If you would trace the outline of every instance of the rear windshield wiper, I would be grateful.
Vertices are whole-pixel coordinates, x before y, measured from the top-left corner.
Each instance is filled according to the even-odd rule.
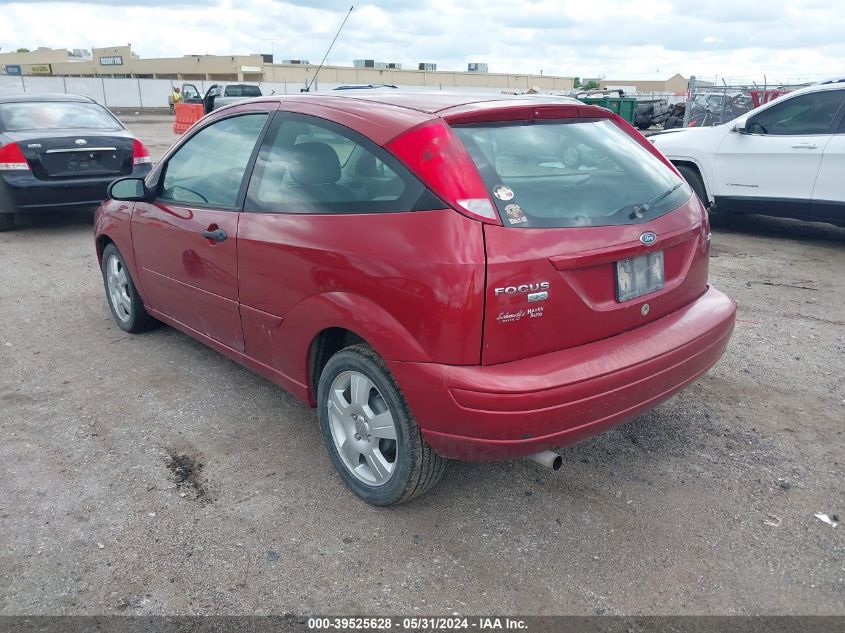
[[[683,183],[679,182],[670,188],[642,205],[635,205],[631,214],[631,219],[642,219],[651,208],[663,200],[683,185]]]

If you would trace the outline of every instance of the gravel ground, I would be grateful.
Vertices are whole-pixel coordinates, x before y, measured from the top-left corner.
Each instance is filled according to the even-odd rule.
[[[138,336],[126,335],[111,322],[94,253],[90,213],[50,213],[0,238],[0,614],[428,613],[615,614],[845,614],[845,526],[832,528],[812,516],[819,511],[845,519],[843,431],[845,427],[845,229],[751,216],[713,218],[712,282],[735,298],[739,306],[737,330],[725,357],[707,376],[661,407],[611,432],[563,451],[564,467],[556,474],[528,461],[488,464],[453,463],[438,489],[409,505],[379,510],[357,500],[335,476],[320,439],[314,413],[268,382],[169,327]],[[158,157],[173,139],[165,117],[124,117]]]

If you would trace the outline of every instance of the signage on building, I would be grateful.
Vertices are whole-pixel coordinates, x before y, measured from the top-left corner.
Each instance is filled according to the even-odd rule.
[[[109,56],[100,57],[99,60],[100,65],[107,66],[123,65],[123,57],[119,55]]]
[[[52,74],[51,65],[49,64],[42,64],[38,65],[31,65],[29,68],[29,72],[32,74],[44,75],[48,75]]]
[[[5,73],[9,75],[22,75],[21,65],[5,65]]]

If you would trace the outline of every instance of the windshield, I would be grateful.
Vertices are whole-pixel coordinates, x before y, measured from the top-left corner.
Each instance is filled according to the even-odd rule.
[[[0,104],[0,122],[5,131],[16,131],[70,129],[122,130],[118,121],[104,108],[94,103],[68,102],[21,102]]]
[[[605,119],[564,120],[455,126],[454,130],[469,152],[487,185],[505,226],[522,228],[600,226],[640,223],[660,216],[678,207],[690,197],[691,191],[681,178],[615,124]]]

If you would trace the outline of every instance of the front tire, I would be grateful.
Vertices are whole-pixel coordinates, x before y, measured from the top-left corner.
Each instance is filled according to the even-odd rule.
[[[109,244],[103,249],[102,260],[102,271],[107,300],[114,319],[117,325],[123,330],[130,333],[137,333],[145,331],[157,326],[159,322],[147,313],[144,307],[121,253],[114,244]]]
[[[696,170],[684,165],[676,165],[676,167],[683,177],[699,198],[704,206],[708,208],[710,205],[705,187],[700,175]]]
[[[382,358],[366,345],[354,345],[340,351],[330,358],[320,376],[317,393],[319,421],[322,435],[333,464],[344,483],[361,498],[374,505],[385,506],[402,503],[422,494],[438,483],[445,469],[448,460],[436,454],[425,441],[404,397]]]

